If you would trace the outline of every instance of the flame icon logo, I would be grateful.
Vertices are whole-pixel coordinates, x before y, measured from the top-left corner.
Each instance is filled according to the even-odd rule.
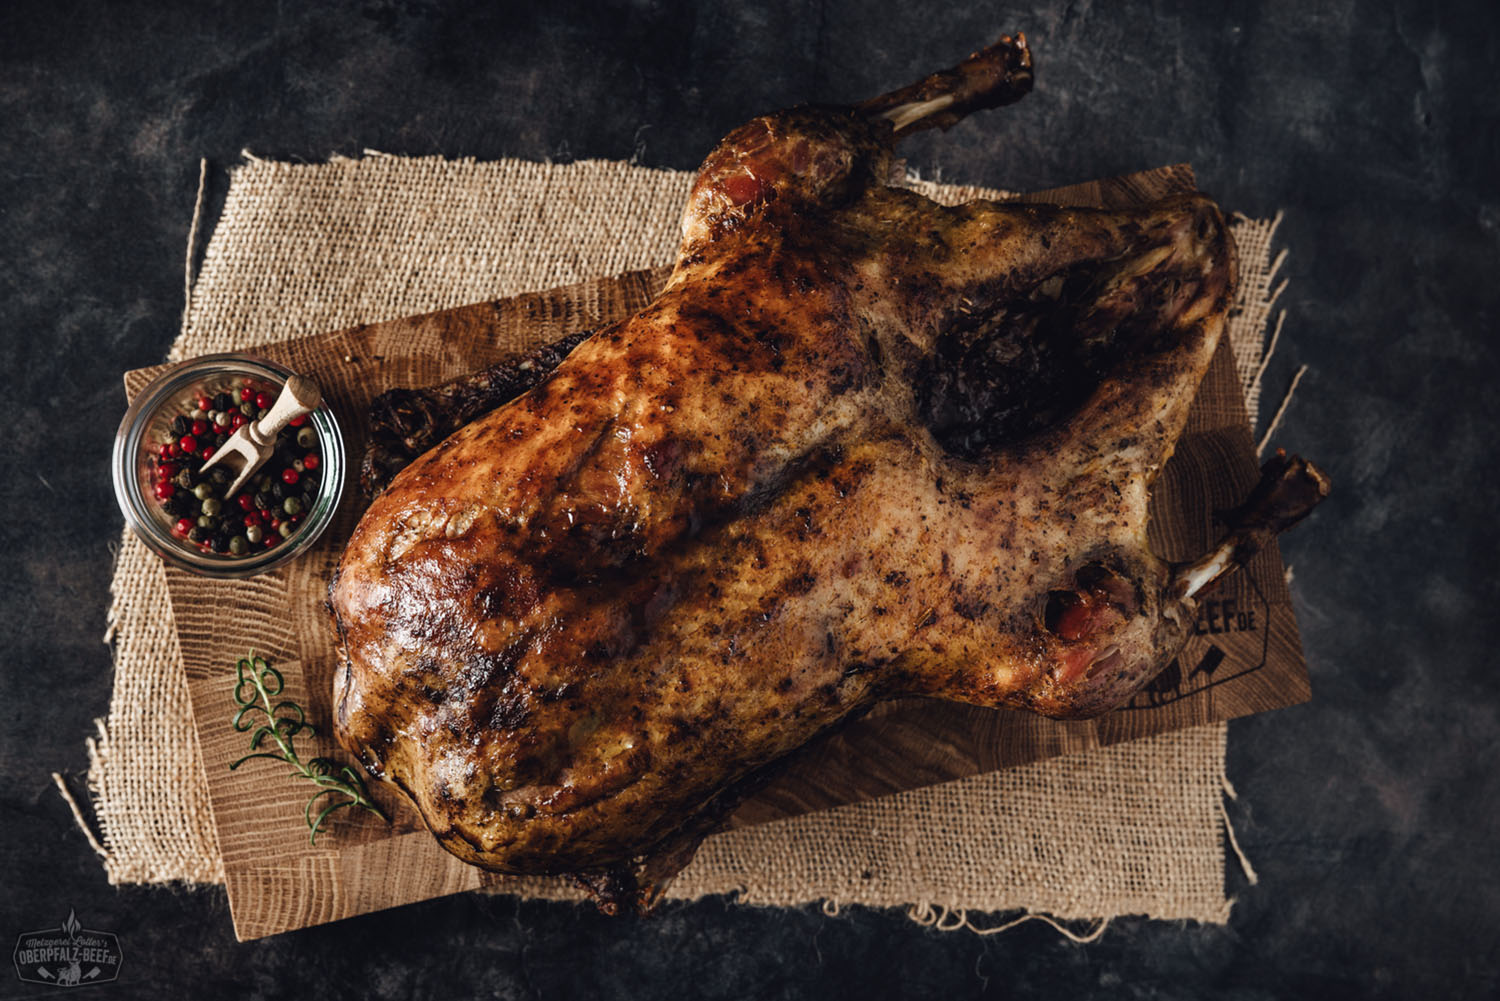
[[[20,981],[69,988],[109,982],[117,979],[122,962],[118,938],[113,932],[84,928],[71,907],[67,917],[60,925],[40,931],[23,933],[17,939],[12,958]]]

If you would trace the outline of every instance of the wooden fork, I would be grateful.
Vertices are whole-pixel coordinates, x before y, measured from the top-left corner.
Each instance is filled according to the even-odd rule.
[[[235,495],[248,479],[273,453],[276,436],[293,419],[310,412],[321,403],[321,392],[318,386],[308,378],[294,374],[289,378],[269,411],[258,419],[242,425],[200,468],[202,474],[231,455],[244,459],[244,465],[223,496],[226,500]]]

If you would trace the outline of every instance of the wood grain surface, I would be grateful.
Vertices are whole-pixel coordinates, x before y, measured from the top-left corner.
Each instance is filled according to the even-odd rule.
[[[292,565],[247,581],[216,581],[167,567],[168,588],[225,870],[236,935],[245,940],[491,884],[494,880],[440,850],[400,794],[376,782],[372,789],[394,819],[390,825],[362,812],[339,811],[314,848],[301,818],[308,790],[274,762],[256,761],[230,773],[228,764],[245,753],[247,737],[231,728],[236,661],[252,649],[273,659],[286,678],[287,695],[304,705],[321,730],[299,752],[344,758],[330,734],[334,638],[324,604],[328,578],[362,508],[351,467],[341,508],[324,538]],[[1310,692],[1279,553],[1273,545],[1219,587],[1202,608],[1195,636],[1164,674],[1129,705],[1096,721],[1070,722],[928,700],[893,701],[800,751],[780,776],[730,818],[730,827],[756,824],[1032,761],[1303,702]],[[661,268],[269,345],[250,350],[317,380],[344,429],[352,467],[364,450],[367,408],[374,396],[394,386],[426,386],[471,372],[575,331],[593,329],[638,311],[661,289],[669,269]],[[1213,512],[1237,504],[1257,478],[1257,463],[1227,339],[1199,390],[1185,434],[1152,494],[1151,544],[1159,555],[1173,560],[1198,556],[1215,538]],[[1178,166],[1026,196],[1024,200],[1121,207],[1193,187],[1191,170]],[[127,394],[133,397],[168,365],[125,373]]]

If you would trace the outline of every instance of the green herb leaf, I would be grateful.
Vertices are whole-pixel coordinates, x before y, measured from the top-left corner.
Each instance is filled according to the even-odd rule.
[[[260,758],[282,761],[293,766],[293,776],[309,780],[319,788],[310,798],[304,811],[304,818],[310,830],[310,843],[314,845],[326,819],[338,809],[360,807],[388,821],[388,817],[370,795],[363,775],[353,767],[325,757],[315,757],[304,763],[296,753],[293,742],[299,734],[316,735],[316,729],[307,721],[304,709],[292,700],[271,701],[281,694],[285,684],[283,676],[267,660],[253,653],[237,662],[237,678],[233,694],[238,710],[232,720],[236,732],[250,732],[249,753],[229,766],[232,771],[249,760]],[[262,749],[267,739],[275,745],[276,750]]]

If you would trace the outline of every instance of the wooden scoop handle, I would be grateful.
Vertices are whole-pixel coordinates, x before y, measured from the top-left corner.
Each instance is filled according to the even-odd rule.
[[[313,381],[303,376],[294,374],[289,378],[269,411],[263,416],[248,426],[247,436],[259,448],[273,442],[277,434],[293,419],[310,412],[321,403],[321,391]]]

